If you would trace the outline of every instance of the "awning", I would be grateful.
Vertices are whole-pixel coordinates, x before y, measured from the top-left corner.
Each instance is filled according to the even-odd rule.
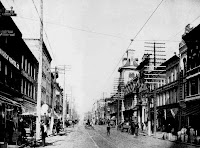
[[[187,107],[182,109],[182,116],[196,115],[199,115],[200,113],[200,104],[198,103],[188,106]]]
[[[4,96],[0,95],[0,102],[3,103],[4,103],[15,106],[22,107],[22,105],[15,101],[11,99]]]
[[[37,117],[37,113],[35,112],[26,112],[21,114],[24,116],[30,116]]]

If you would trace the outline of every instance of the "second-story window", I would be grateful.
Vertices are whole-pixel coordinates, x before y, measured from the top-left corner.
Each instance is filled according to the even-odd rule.
[[[7,76],[8,71],[7,66],[6,64],[5,66],[5,75]]]
[[[27,72],[30,76],[30,63],[28,63],[28,68]]]
[[[26,80],[24,80],[24,93],[26,96]]]
[[[21,68],[24,69],[24,56],[22,54],[22,57]]]
[[[32,68],[33,68],[31,64],[30,66],[30,75],[32,78]]]
[[[12,70],[10,68],[10,77],[12,80],[13,77]]]
[[[36,97],[35,98],[36,94],[35,86],[33,86],[33,98],[35,101]]]
[[[23,83],[24,83],[23,79],[21,79],[21,93],[23,93],[24,88],[22,87],[24,87]]]
[[[171,82],[175,81],[174,80],[174,72],[172,70],[171,75]]]
[[[174,80],[177,80],[177,70],[175,68],[174,73]]]
[[[27,59],[25,59],[25,65],[24,69],[27,73]]]

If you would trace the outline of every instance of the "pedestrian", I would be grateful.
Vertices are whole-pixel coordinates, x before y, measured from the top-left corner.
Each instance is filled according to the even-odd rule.
[[[143,132],[143,130],[144,125],[142,121],[141,125],[141,129]]]
[[[60,128],[60,121],[58,119],[56,126],[56,130],[57,134],[59,134]]]
[[[133,120],[132,119],[131,126],[131,134],[134,135],[135,133],[135,124]]]
[[[138,122],[136,122],[135,127],[135,135],[138,136],[138,132],[139,126]]]
[[[6,121],[7,126],[6,127],[6,131],[8,135],[8,142],[9,144],[13,144],[13,139],[12,141],[13,134],[15,130],[15,128],[14,123],[12,119]]]
[[[107,134],[109,137],[110,133],[110,122],[108,120],[107,125]]]
[[[46,132],[46,127],[43,121],[41,123],[41,127],[42,141],[42,145],[44,148],[45,144]]]

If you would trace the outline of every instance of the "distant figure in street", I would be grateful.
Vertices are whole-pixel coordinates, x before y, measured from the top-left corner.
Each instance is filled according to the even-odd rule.
[[[134,135],[135,133],[135,124],[133,120],[132,119],[131,126],[131,134]]]
[[[139,127],[138,122],[136,122],[135,127],[135,135],[138,136],[138,131]]]
[[[44,148],[45,144],[46,132],[46,126],[42,120],[41,124],[41,128],[42,140],[42,145]]]
[[[56,126],[56,130],[57,134],[59,134],[60,128],[60,121],[58,119]]]
[[[144,125],[145,124],[141,123],[141,129],[143,132]]]
[[[107,134],[109,137],[110,133],[110,121],[108,119],[107,126]]]
[[[90,126],[90,120],[88,118],[87,123],[87,125]]]

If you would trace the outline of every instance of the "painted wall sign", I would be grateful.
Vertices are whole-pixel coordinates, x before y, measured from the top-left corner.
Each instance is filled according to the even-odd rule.
[[[19,69],[19,64],[14,60],[4,51],[0,48],[0,55],[1,55],[7,60],[14,66],[18,69]]]
[[[14,34],[13,30],[0,30],[0,36],[15,36],[15,32]]]

